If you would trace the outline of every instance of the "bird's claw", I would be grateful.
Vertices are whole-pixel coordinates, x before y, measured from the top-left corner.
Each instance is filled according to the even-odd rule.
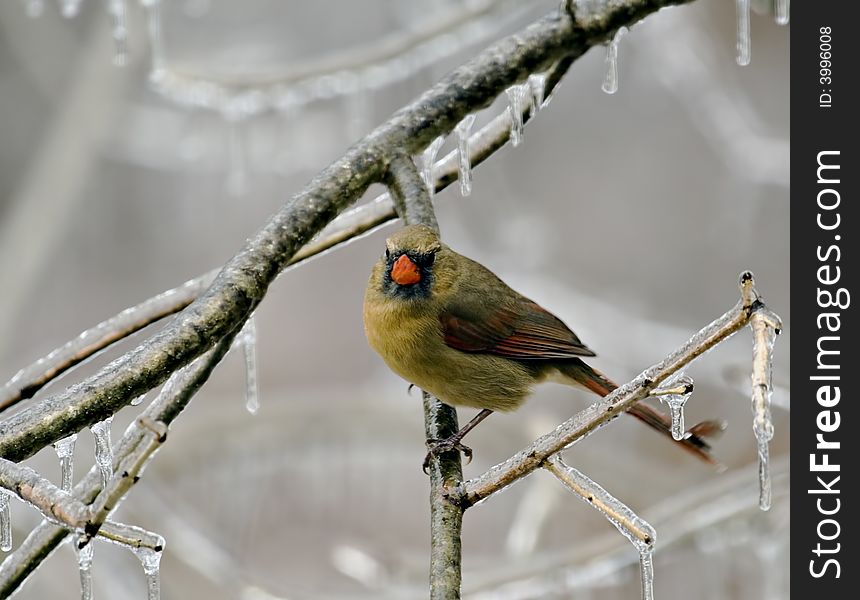
[[[425,474],[429,474],[428,469],[432,457],[437,456],[445,452],[454,451],[458,451],[463,453],[467,460],[465,464],[469,464],[473,456],[473,452],[471,448],[462,444],[458,439],[450,439],[443,440],[427,440],[428,450],[423,462],[422,467]]]

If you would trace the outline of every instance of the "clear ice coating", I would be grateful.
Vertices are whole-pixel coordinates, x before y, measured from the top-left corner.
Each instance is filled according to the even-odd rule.
[[[147,596],[148,600],[160,600],[160,574],[159,567],[162,554],[162,551],[143,547],[132,549],[140,560],[144,570],[147,586]],[[163,539],[161,546],[163,548]]]
[[[789,22],[789,0],[776,0],[776,23],[780,25],[787,25]]]
[[[127,22],[127,8],[125,0],[108,0],[107,7],[111,22],[111,35],[114,41],[114,64],[118,66],[123,66],[127,63],[128,57],[128,52],[127,37],[128,33]]]
[[[674,440],[682,440],[686,434],[684,414],[684,407],[691,395],[693,388],[693,379],[687,376],[682,374],[672,379],[672,387],[681,390],[685,390],[681,393],[674,393],[662,394],[659,396],[661,401],[669,407],[671,416],[671,433]]]
[[[510,139],[512,146],[516,147],[522,142],[524,129],[523,118],[523,111],[525,107],[525,103],[531,92],[529,84],[513,85],[505,90],[508,98],[509,103],[508,110],[511,120]]]
[[[243,328],[239,334],[239,342],[241,345],[245,361],[246,373],[246,408],[250,414],[256,414],[260,407],[257,372],[257,364],[256,349],[257,339],[254,315],[252,314],[247,320]]]
[[[76,541],[73,541],[77,555],[81,586],[81,600],[92,600],[93,596],[92,575],[91,569],[93,558],[93,553],[94,541],[91,541],[82,548],[78,548]]]
[[[456,138],[457,136],[459,180],[461,195],[465,197],[470,195],[472,187],[472,173],[469,144],[469,138],[471,130],[476,118],[475,114],[468,114],[455,127]]]
[[[540,109],[544,107],[546,83],[547,77],[545,73],[536,73],[529,76],[527,82],[531,93],[532,99],[530,106],[530,117],[533,117]]]
[[[642,600],[653,600],[653,572],[652,555],[657,533],[651,525],[639,517],[628,507],[583,473],[565,463],[556,455],[549,460],[551,471],[568,487],[581,498],[604,515],[636,548],[639,552],[642,590]]]
[[[7,552],[12,549],[11,521],[10,500],[10,493],[6,490],[0,487],[0,550]]]
[[[750,64],[750,0],[736,0],[737,20],[737,52],[736,61],[738,65],[744,66]]]
[[[53,445],[59,459],[61,471],[61,489],[67,492],[71,491],[73,479],[73,465],[75,445],[77,438],[77,433],[57,441]]]
[[[641,588],[641,594],[642,600],[654,600],[653,585],[653,564],[652,555],[653,553],[651,549],[640,550],[640,564]]]
[[[422,154],[422,176],[431,198],[435,195],[435,179],[433,170],[437,154],[444,143],[444,136],[439,136],[431,142]]]
[[[613,94],[618,91],[619,79],[618,54],[619,43],[621,39],[628,31],[627,27],[622,26],[618,29],[607,47],[607,52],[605,60],[606,72],[602,86],[602,90],[608,94]]]
[[[102,489],[106,488],[109,480],[112,476],[112,466],[113,460],[111,444],[110,430],[113,416],[94,424],[90,428],[95,440],[95,461],[101,473],[102,485]]]
[[[754,416],[753,429],[757,441],[759,464],[759,479],[760,487],[759,506],[761,510],[769,510],[772,502],[772,486],[770,474],[769,451],[769,443],[774,434],[774,429],[771,416],[772,378],[772,356],[774,344],[777,333],[773,326],[762,321],[753,322],[754,336],[754,369],[752,379],[752,408]],[[757,330],[763,330],[760,338]]]

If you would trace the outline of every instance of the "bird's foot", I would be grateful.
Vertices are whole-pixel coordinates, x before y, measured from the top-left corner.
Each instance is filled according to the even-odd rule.
[[[467,460],[466,464],[470,463],[473,456],[473,452],[471,448],[461,443],[460,437],[455,435],[444,440],[427,440],[428,451],[424,459],[422,466],[423,471],[429,474],[428,469],[432,457],[437,456],[443,453],[451,451],[458,451],[463,453]]]

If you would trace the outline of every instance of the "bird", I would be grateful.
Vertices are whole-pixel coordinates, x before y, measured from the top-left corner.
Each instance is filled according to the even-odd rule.
[[[479,408],[480,412],[465,426],[446,440],[428,440],[429,449],[423,465],[425,472],[433,455],[457,449],[471,460],[472,450],[461,443],[464,436],[493,412],[511,412],[521,407],[538,383],[551,381],[585,389],[604,397],[618,386],[582,359],[596,356],[563,321],[537,303],[514,290],[483,265],[460,254],[441,242],[436,232],[423,224],[405,225],[386,240],[384,254],[375,262],[364,295],[363,318],[368,343],[394,373],[449,405]],[[725,428],[719,421],[705,421],[692,427],[677,443],[703,460],[717,465],[704,438]],[[626,412],[671,438],[671,421],[666,415],[642,403],[635,404]]]

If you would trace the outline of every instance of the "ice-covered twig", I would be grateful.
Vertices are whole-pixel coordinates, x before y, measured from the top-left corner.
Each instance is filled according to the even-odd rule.
[[[232,340],[231,336],[221,341],[213,349],[173,376],[171,385],[162,389],[162,393],[148,406],[141,418],[147,418],[156,423],[162,422],[168,425],[178,416],[229,349]],[[5,597],[21,585],[26,578],[62,541],[69,533],[68,529],[43,520],[26,538],[0,565],[0,597]],[[130,427],[115,446],[113,451],[115,471],[122,473],[121,464],[141,451],[142,444],[149,444],[152,440],[141,427]],[[73,490],[73,495],[86,503],[93,502],[101,488],[99,469],[95,465]],[[113,529],[105,529],[106,523],[99,532],[100,536],[129,537]]]
[[[637,377],[560,425],[552,432],[542,437],[504,462],[493,467],[476,479],[468,480],[459,488],[450,492],[452,501],[469,506],[506,487],[535,470],[553,455],[589,434],[646,397],[666,379],[696,358],[732,335],[749,323],[753,314],[764,307],[754,288],[752,274],[746,270],[740,278],[741,299],[736,306],[697,333],[681,347],[659,363],[649,368]]]
[[[36,508],[48,519],[69,529],[83,532],[90,515],[89,508],[77,498],[64,491],[29,467],[20,465],[0,458],[0,486]]]
[[[653,569],[651,557],[656,539],[656,532],[653,527],[634,513],[630,508],[610,494],[603,488],[580,471],[564,463],[558,453],[547,460],[543,466],[570,490],[605,516],[634,546],[639,552],[643,600],[653,600]]]
[[[753,426],[758,448],[760,493],[759,504],[761,510],[769,510],[772,496],[769,460],[769,443],[774,433],[770,407],[772,391],[772,353],[776,336],[780,333],[782,326],[781,319],[774,313],[765,307],[754,313],[749,323],[753,333],[752,405],[754,417]]]
[[[155,421],[145,416],[138,419],[131,427],[137,427],[143,435],[141,440],[136,446],[135,451],[118,461],[116,473],[105,488],[99,495],[91,508],[85,533],[86,537],[84,544],[97,534],[110,513],[116,507],[131,488],[139,479],[147,463],[166,438],[168,427],[163,421]]]

